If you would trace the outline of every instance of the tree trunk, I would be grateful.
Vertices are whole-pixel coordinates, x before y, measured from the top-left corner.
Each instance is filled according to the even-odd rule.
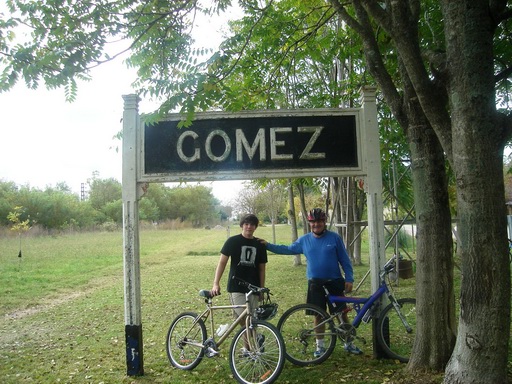
[[[400,58],[424,65],[420,57],[407,57],[407,55],[419,54],[419,48],[416,41],[418,20],[405,11],[406,16],[387,7],[385,14],[380,6],[372,2],[364,2],[369,8],[361,8],[361,1],[352,1],[356,12],[357,23],[345,10],[338,1],[331,0],[342,18],[358,32],[363,41],[364,53],[369,71],[378,83],[391,110],[401,126],[406,132],[411,149],[411,158],[415,196],[417,217],[418,223],[417,268],[417,334],[413,354],[408,366],[411,373],[420,370],[440,370],[447,363],[453,341],[453,284],[452,249],[450,219],[443,154],[439,144],[432,131],[418,100],[416,87],[412,89],[409,80],[412,72],[405,66],[400,72],[403,81],[404,95],[398,92],[393,78],[389,75],[382,59],[372,26],[369,20],[367,10],[371,8],[384,26],[397,31],[393,38],[398,47],[412,48],[401,52]],[[408,2],[388,2],[389,6],[408,8]],[[395,22],[402,22],[401,28],[396,28]],[[401,38],[405,41],[396,41]]]
[[[421,370],[442,371],[449,359],[455,343],[456,326],[455,321],[455,301],[453,279],[453,245],[451,235],[451,221],[444,153],[435,133],[430,126],[419,105],[418,100],[404,72],[404,98],[406,102],[405,109],[409,119],[406,132],[411,154],[411,167],[415,200],[417,232],[416,275],[417,320],[416,327],[417,334],[413,351],[407,368],[412,373]]]
[[[307,210],[305,202],[305,197],[304,186],[301,181],[297,186],[297,187],[299,191],[299,197],[301,208],[301,217],[303,225],[303,233],[306,234],[309,232],[309,226],[307,220]]]
[[[445,21],[447,56],[449,64],[449,95],[452,121],[453,161],[456,177],[460,244],[459,248],[462,260],[462,271],[459,326],[455,349],[445,372],[445,383],[453,384],[484,383],[507,383],[508,344],[510,333],[510,263],[508,255],[502,157],[503,132],[498,120],[494,95],[493,50],[494,20],[487,1],[454,1],[444,0],[442,4]]]
[[[357,179],[355,183],[355,187],[354,220],[357,223],[358,223],[362,220],[365,204],[366,206],[366,195],[363,189],[358,186],[359,181]],[[354,251],[353,255],[356,265],[362,265],[362,258],[361,251],[362,239],[361,232],[362,228],[361,224],[356,224],[354,226],[354,233],[357,237],[354,242]]]
[[[343,191],[343,179],[340,177],[336,177],[334,178],[330,178],[330,183],[332,180],[332,204],[333,208],[332,217],[330,221],[335,224],[338,223],[346,223],[346,213],[343,209],[344,194]],[[343,238],[345,245],[346,243],[346,228],[337,226],[333,229]]]
[[[296,215],[294,201],[293,184],[292,179],[288,179],[288,206],[289,204],[288,216],[290,221],[292,242],[296,241],[298,239],[298,235]],[[296,254],[293,259],[293,265],[296,266],[302,265],[301,258],[300,254]]]
[[[355,229],[354,224],[356,207],[355,206],[356,202],[355,195],[355,188],[354,177],[346,177],[347,202],[346,200],[347,207],[346,222],[347,223],[346,230],[346,239],[345,244],[347,248],[352,259],[354,265],[361,265],[359,258],[359,263],[355,254],[354,241]]]

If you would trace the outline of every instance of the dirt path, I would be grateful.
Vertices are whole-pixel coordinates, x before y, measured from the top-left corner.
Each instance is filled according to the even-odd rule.
[[[20,309],[13,311],[4,315],[4,319],[8,320],[11,319],[19,319],[42,312],[75,299],[84,295],[98,288],[95,288],[84,291],[61,295],[53,299],[46,299],[46,303],[31,307],[30,308]]]
[[[0,345],[5,345],[20,342],[20,338],[25,334],[34,332],[34,327],[44,328],[49,326],[36,325],[30,321],[25,324],[22,320],[26,320],[32,316],[44,312],[49,311],[55,308],[91,294],[98,290],[105,289],[116,284],[119,284],[122,277],[115,277],[109,276],[95,279],[87,286],[78,291],[63,293],[54,297],[40,298],[41,304],[27,308],[22,308],[15,310],[9,312],[0,317]],[[44,332],[43,328],[38,331]]]

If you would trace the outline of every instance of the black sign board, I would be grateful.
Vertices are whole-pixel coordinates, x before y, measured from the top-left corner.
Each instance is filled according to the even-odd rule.
[[[178,128],[179,119],[171,119],[144,126],[144,153],[143,176],[172,175],[178,178],[190,178],[206,180],[216,178],[235,179],[261,177],[275,177],[285,171],[288,177],[300,175],[319,175],[317,170],[361,170],[361,156],[358,144],[357,114],[330,114],[310,116],[277,115],[245,116],[241,114],[236,117],[209,113],[207,118],[196,118],[191,125],[185,128]]]

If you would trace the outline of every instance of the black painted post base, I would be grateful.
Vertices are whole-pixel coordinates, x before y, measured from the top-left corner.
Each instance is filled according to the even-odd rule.
[[[127,375],[130,376],[141,376],[144,374],[143,363],[142,325],[125,325],[126,349]]]

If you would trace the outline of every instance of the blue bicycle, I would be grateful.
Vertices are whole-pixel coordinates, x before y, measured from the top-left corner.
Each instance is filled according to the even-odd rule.
[[[378,315],[376,335],[379,344],[388,357],[404,362],[409,360],[415,336],[416,318],[416,300],[412,298],[396,299],[390,290],[385,278],[396,273],[396,257],[394,256],[385,265],[380,273],[380,287],[369,297],[355,297],[337,296],[330,294],[324,285],[330,314],[318,306],[307,304],[299,304],[285,311],[279,321],[277,326],[285,342],[286,348],[285,355],[289,361],[299,366],[304,366],[323,363],[332,354],[338,337],[345,343],[349,344],[357,338],[357,328],[363,323],[369,323],[372,318]],[[355,310],[356,314],[352,322],[347,323],[343,322],[341,312],[336,313],[335,308],[344,302],[347,306],[344,311]],[[381,312],[377,314],[380,298],[386,294],[390,303]],[[316,341],[323,338],[323,354],[315,353],[317,347]]]

